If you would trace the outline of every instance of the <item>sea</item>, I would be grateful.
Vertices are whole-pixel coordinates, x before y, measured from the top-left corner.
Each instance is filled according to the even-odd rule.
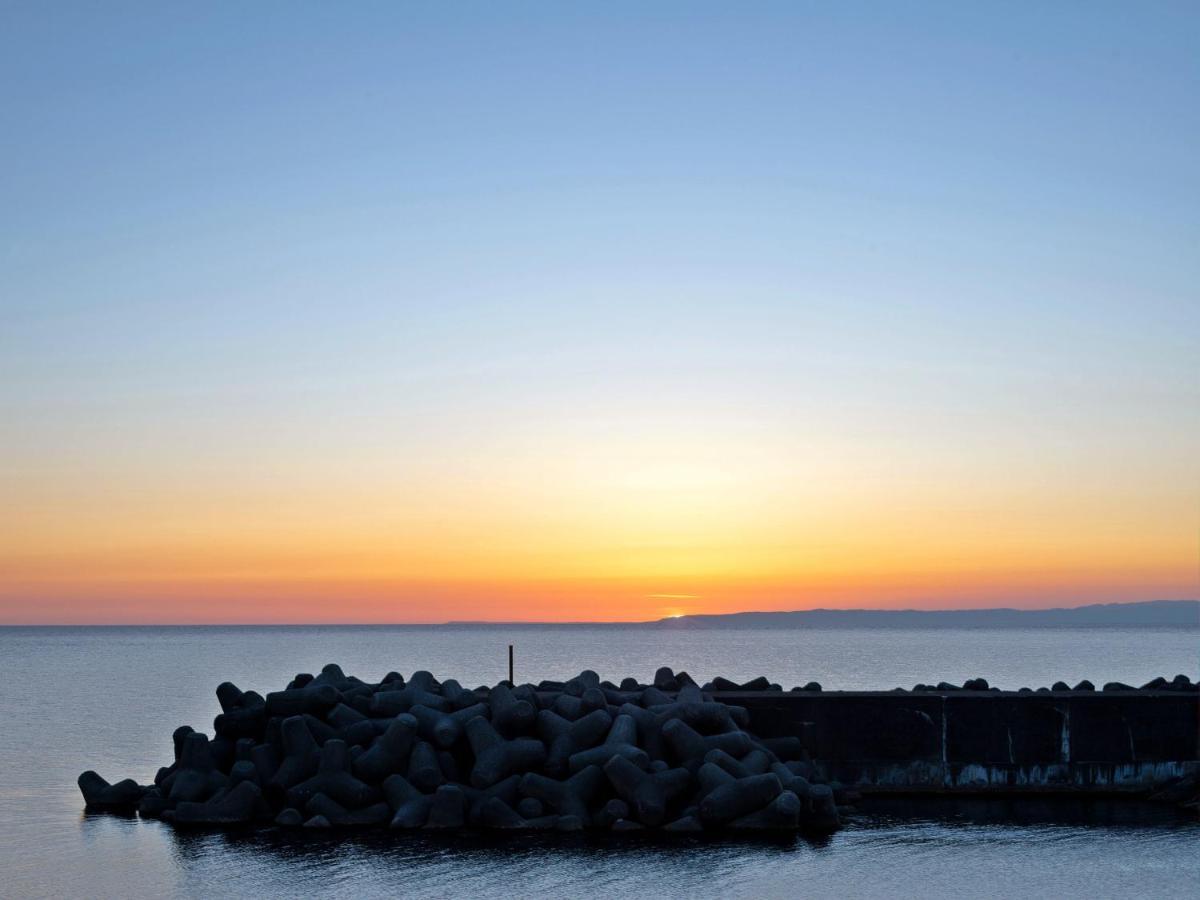
[[[1000,688],[1114,680],[1139,685],[1157,676],[1200,675],[1200,631],[1156,628],[928,629],[671,629],[630,626],[300,626],[290,627],[0,627],[0,897],[482,897],[743,898],[1200,897],[1200,825],[1194,819],[1134,801],[930,803],[914,808],[881,801],[863,803],[841,831],[826,838],[653,840],[593,835],[437,836],[389,832],[348,838],[265,829],[236,833],[179,833],[157,821],[84,812],[75,779],[85,769],[145,783],[172,757],[171,732],[184,723],[209,732],[218,707],[213,689],[225,679],[262,693],[282,688],[298,672],[316,672],[329,661],[366,680],[423,669],[470,686],[506,678],[511,643],[517,681],[566,678],[586,668],[616,682],[628,674],[648,681],[660,664],[687,671],[700,682],[721,674],[738,682],[762,674],[786,688],[816,680],[827,689],[883,689],[982,676]]]

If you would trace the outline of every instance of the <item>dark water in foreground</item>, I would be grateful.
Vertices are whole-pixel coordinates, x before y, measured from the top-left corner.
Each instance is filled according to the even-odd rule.
[[[0,629],[0,888],[2,897],[288,896],[753,897],[1194,897],[1200,887],[1200,824],[1127,802],[1092,804],[935,804],[914,810],[881,803],[866,806],[844,830],[826,840],[655,842],[555,836],[462,837],[448,840],[402,835],[334,839],[274,832],[178,835],[157,822],[82,814],[75,778],[85,768],[145,782],[171,757],[171,730],[185,723],[209,730],[217,708],[213,690],[222,679],[264,692],[282,687],[293,675],[336,660],[350,673],[377,679],[387,671],[423,668],[471,684],[493,682],[505,674],[507,642],[517,644],[517,680],[568,676],[587,666],[612,679],[631,674],[647,679],[662,662],[706,678],[722,673],[739,681],[763,673],[787,687],[815,679],[832,688],[875,689],[982,675],[1005,689],[1086,678],[1141,683],[1159,674],[1196,676],[1200,633],[1141,629],[959,630],[679,631],[576,627],[560,628]]]

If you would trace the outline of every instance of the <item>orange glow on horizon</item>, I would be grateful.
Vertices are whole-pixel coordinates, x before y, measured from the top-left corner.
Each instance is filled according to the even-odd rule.
[[[7,581],[0,602],[7,624],[174,624],[439,623],[449,621],[535,622],[644,621],[694,614],[821,608],[958,608],[1004,606],[1031,608],[1154,599],[1185,599],[1197,596],[1184,571],[1174,579],[1154,580],[1149,572],[1137,577],[1053,578],[1046,574],[1000,584],[948,578],[915,581],[905,584],[841,581],[803,585],[745,582],[707,583],[707,593],[685,604],[666,606],[645,597],[645,584],[632,579],[514,584],[454,582],[376,582],[245,580],[107,580],[83,584],[66,579],[22,583]]]
[[[569,444],[467,463],[464,459],[396,474],[387,461],[361,460],[357,467],[284,467],[185,479],[170,469],[132,473],[112,465],[112,481],[81,474],[5,484],[8,502],[0,517],[0,623],[243,622],[641,621],[682,614],[834,607],[1048,606],[1197,596],[1196,550],[1189,496],[1150,471],[1129,472],[1126,482],[1082,464],[1054,484],[1041,471],[1002,463],[993,478],[985,465],[961,468],[916,454],[872,457],[854,448],[763,449],[715,439],[673,446],[682,463],[673,467],[666,449],[632,450],[624,438],[605,456]]]
[[[1195,39],[1200,3],[1095,5],[974,4],[887,17],[826,4],[712,5],[684,16],[576,4],[527,28],[502,6],[381,3],[342,18],[289,3],[286,29],[251,4],[134,16],[95,2],[48,14],[35,2],[5,7],[6,132],[0,147],[7,213],[0,225],[0,623],[237,623],[653,620],[666,616],[822,607],[1039,607],[1200,597],[1200,311],[1195,233]]]

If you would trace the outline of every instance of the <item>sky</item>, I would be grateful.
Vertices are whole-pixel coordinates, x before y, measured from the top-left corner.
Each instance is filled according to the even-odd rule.
[[[0,17],[0,623],[435,622],[450,620],[641,620],[691,613],[819,607],[1030,607],[1200,596],[1200,6],[1194,3],[148,3],[4,2]]]

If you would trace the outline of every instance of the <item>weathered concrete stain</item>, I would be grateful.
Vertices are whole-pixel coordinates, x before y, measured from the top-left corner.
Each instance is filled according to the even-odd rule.
[[[826,777],[870,791],[908,791],[989,792],[993,791],[1148,792],[1154,784],[1200,770],[1200,697],[1174,691],[1021,693],[988,691],[958,691],[942,693],[861,692],[745,692],[721,694],[721,699],[748,707],[754,729],[765,736],[797,735],[805,741],[818,768]]]

